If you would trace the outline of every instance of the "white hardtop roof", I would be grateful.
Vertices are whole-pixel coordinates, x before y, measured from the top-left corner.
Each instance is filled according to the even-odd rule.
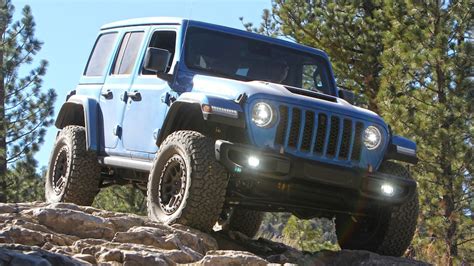
[[[118,21],[106,24],[101,27],[101,31],[102,30],[110,28],[124,27],[131,26],[145,25],[162,24],[182,24],[184,20],[186,20],[187,19],[176,17],[148,17],[144,18],[137,18],[125,20]]]

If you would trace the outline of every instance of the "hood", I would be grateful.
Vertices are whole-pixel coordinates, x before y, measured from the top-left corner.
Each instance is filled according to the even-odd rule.
[[[263,81],[242,81],[231,79],[202,75],[194,75],[192,80],[193,84],[192,91],[225,98],[230,100],[234,100],[244,93],[249,97],[247,103],[251,103],[256,100],[261,99],[273,101],[280,103],[285,103],[323,110],[333,113],[349,116],[360,119],[374,122],[385,126],[383,119],[375,113],[369,110],[352,105],[346,101],[337,97],[320,93],[311,92],[301,89]]]

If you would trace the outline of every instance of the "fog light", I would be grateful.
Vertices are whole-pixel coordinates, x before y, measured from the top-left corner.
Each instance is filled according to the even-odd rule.
[[[259,166],[260,162],[260,161],[257,157],[253,156],[250,156],[248,159],[248,165],[251,167],[255,168]]]
[[[392,185],[388,184],[383,184],[381,187],[382,193],[388,196],[393,196],[395,191],[394,187]]]

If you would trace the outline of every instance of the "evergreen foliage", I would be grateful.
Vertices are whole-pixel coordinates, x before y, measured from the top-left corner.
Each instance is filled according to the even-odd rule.
[[[16,176],[20,173],[25,173],[31,177],[36,166],[32,155],[39,149],[39,145],[43,143],[46,128],[53,123],[54,103],[57,97],[55,92],[52,88],[45,92],[41,90],[42,80],[47,70],[47,60],[41,60],[36,67],[28,68],[34,61],[34,57],[40,50],[43,43],[35,38],[35,23],[30,8],[27,4],[22,10],[21,19],[13,22],[14,7],[10,0],[0,0],[0,203],[8,200],[21,199],[16,197],[10,199],[7,195],[12,185],[18,186],[21,179],[12,181],[12,176]],[[35,177],[20,186],[26,186],[32,182],[36,182]]]
[[[277,36],[322,49],[331,57],[338,83],[362,94],[366,107],[381,114],[390,125],[395,133],[414,139],[418,145],[419,164],[410,168],[419,185],[421,213],[417,233],[412,246],[406,255],[439,264],[450,264],[474,261],[474,237],[473,206],[474,188],[472,175],[474,162],[473,151],[473,104],[474,100],[473,77],[473,4],[471,0],[448,1],[426,1],[358,0],[354,1],[290,0],[273,0],[273,9],[263,11],[262,22],[256,27],[251,23],[243,23],[247,30],[273,36]]]
[[[107,210],[119,212],[132,213],[140,215],[146,215],[146,197],[143,192],[130,185],[125,186],[115,185],[102,189],[99,193],[95,198],[93,205],[95,207]]]

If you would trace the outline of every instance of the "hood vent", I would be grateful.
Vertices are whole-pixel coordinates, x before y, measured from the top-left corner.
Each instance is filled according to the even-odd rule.
[[[337,103],[337,98],[332,96],[317,92],[313,91],[306,90],[294,87],[288,86],[284,86],[286,89],[293,93],[306,96],[323,100]]]

